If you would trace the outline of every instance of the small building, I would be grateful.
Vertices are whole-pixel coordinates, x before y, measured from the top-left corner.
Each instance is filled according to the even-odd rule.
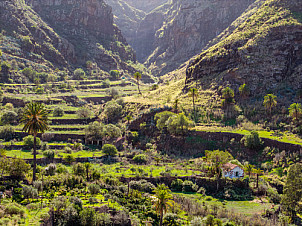
[[[240,167],[237,165],[231,163],[227,163],[222,166],[222,173],[223,177],[234,178],[243,178],[244,176],[244,170]]]

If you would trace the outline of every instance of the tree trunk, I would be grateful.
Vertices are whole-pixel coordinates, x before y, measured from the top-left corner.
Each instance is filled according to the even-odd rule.
[[[34,137],[34,142],[33,153],[34,157],[33,166],[33,181],[37,180],[36,179],[36,142],[37,138],[36,140],[37,135],[35,132]]]
[[[160,226],[164,225],[163,224],[163,210],[161,210],[160,215]]]
[[[258,189],[258,186],[259,174],[257,174],[256,189],[257,187]]]
[[[137,83],[139,94],[142,95],[141,90],[140,92],[139,80],[137,80]]]

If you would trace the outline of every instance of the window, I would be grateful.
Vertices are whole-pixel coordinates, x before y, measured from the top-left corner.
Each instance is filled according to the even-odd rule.
[[[239,172],[235,172],[235,176],[238,177],[239,176]]]

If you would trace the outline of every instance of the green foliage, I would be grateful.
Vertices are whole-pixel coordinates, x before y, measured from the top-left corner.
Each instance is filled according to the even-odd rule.
[[[32,82],[34,82],[36,75],[36,71],[35,71],[31,68],[25,68],[22,70],[22,74],[26,77]]]
[[[105,133],[104,130],[104,125],[101,123],[96,121],[91,123],[85,128],[85,135],[86,139],[93,141],[103,140],[101,139],[103,138]]]
[[[83,119],[87,119],[91,117],[92,115],[92,113],[90,109],[83,107],[84,108],[80,108],[77,112],[77,114],[78,118]]]
[[[197,192],[198,190],[198,185],[194,184],[192,181],[186,180],[185,180],[182,185],[182,191],[185,192]]]
[[[104,146],[103,144],[102,150],[105,155],[110,156],[115,156],[118,152],[115,146],[111,144],[105,144]]]
[[[122,135],[121,129],[120,128],[113,124],[108,124],[104,126],[104,135],[105,135],[107,139],[111,139],[118,138]]]
[[[176,135],[177,134],[185,135],[188,131],[188,129],[194,126],[194,123],[185,116],[184,113],[179,113],[181,114],[175,115],[170,117],[166,123],[169,132]]]
[[[226,108],[231,105],[235,103],[234,96],[234,90],[229,87],[227,87],[222,90],[222,97],[224,100],[222,102],[222,107],[225,108]]]
[[[9,203],[9,204],[5,206],[4,212],[7,214],[12,216],[13,215],[17,215],[24,216],[25,212],[24,208],[19,204],[14,202],[13,203]]]
[[[73,78],[76,80],[85,80],[86,78],[86,74],[84,70],[80,68],[79,68],[75,69],[75,70],[73,74]]]
[[[267,94],[264,98],[263,104],[270,115],[272,112],[272,110],[275,106],[276,108],[277,103],[277,99],[276,101],[277,97],[275,95],[271,94]]]
[[[260,149],[263,144],[263,143],[260,137],[259,138],[259,133],[255,131],[251,131],[249,135],[245,135],[241,140],[241,141],[245,146],[246,147],[250,149],[255,150]]]
[[[302,207],[301,203],[302,191],[302,164],[300,163],[296,163],[289,168],[286,180],[285,186],[283,192],[284,194],[282,198],[282,205],[285,209],[287,213],[291,216],[293,220],[297,218],[297,214],[302,214]]]
[[[56,107],[53,111],[53,117],[60,117],[64,116],[64,110],[60,107]]]
[[[120,71],[116,70],[112,70],[109,72],[111,77],[115,79],[121,78],[120,77]]]
[[[171,190],[174,191],[182,191],[183,181],[180,179],[176,179],[172,181],[171,186]]]
[[[48,159],[54,159],[55,155],[55,152],[52,150],[47,150],[43,152],[43,156]]]
[[[138,154],[140,155],[136,155],[133,157],[133,161],[138,164],[146,164],[148,160],[148,156],[144,154]]]
[[[86,169],[84,164],[80,163],[76,163],[78,164],[73,165],[72,169],[74,174],[78,176],[82,176],[85,177],[86,173]]]
[[[104,114],[107,118],[109,122],[114,122],[118,120],[122,115],[122,106],[120,105],[115,101],[111,101],[106,103],[104,110]]]
[[[9,171],[9,175],[18,179],[21,179],[30,169],[31,168],[29,164],[26,163],[23,159],[15,158],[13,159],[11,159],[10,166],[8,170]]]
[[[156,122],[156,125],[159,130],[163,130],[166,126],[167,127],[166,123],[171,116],[176,115],[172,112],[168,111],[164,111],[164,112],[157,113],[154,118]]]
[[[288,110],[289,110],[289,115],[292,117],[293,121],[298,122],[299,122],[300,119],[302,115],[302,107],[300,103],[294,103],[292,104],[291,104]]]
[[[23,189],[22,193],[25,199],[33,198],[37,198],[38,197],[38,193],[37,189],[33,188],[35,187],[29,186],[24,186]]]
[[[8,141],[12,139],[14,136],[15,132],[14,127],[10,126],[4,126],[0,128],[0,139],[3,139]]]
[[[64,159],[67,164],[70,164],[76,161],[75,157],[73,157],[70,153],[68,156],[67,154],[64,158]]]
[[[17,123],[18,115],[15,111],[4,111],[3,115],[2,113],[1,122],[4,125],[10,124],[8,125],[15,125]]]
[[[100,186],[97,184],[90,184],[88,187],[88,189],[90,193],[90,194],[95,195],[99,193],[100,191]]]
[[[120,95],[119,91],[115,88],[110,88],[107,92],[110,97],[114,99],[118,98]]]
[[[33,148],[34,146],[34,136],[30,135],[25,137],[24,136],[23,141],[24,145],[29,146],[27,147]],[[39,146],[41,145],[41,139],[37,137],[36,140],[36,145]]]
[[[240,95],[242,98],[246,98],[250,95],[250,91],[247,85],[245,83],[243,84],[239,87],[239,91]]]

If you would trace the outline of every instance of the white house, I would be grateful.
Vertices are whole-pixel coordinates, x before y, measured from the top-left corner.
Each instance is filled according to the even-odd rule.
[[[244,177],[244,170],[240,167],[234,164],[228,163],[227,163],[222,166],[222,171],[223,177],[234,178],[240,178]]]

